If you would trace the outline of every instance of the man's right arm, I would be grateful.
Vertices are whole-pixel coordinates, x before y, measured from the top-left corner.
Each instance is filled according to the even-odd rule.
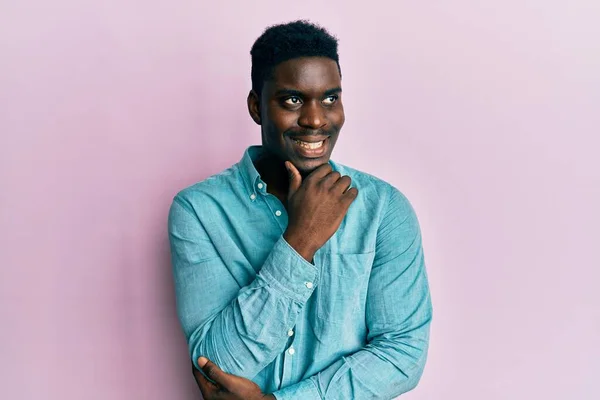
[[[169,233],[178,315],[188,342],[191,357],[195,365],[200,356],[206,357],[214,362],[225,372],[251,379],[283,351],[288,339],[288,331],[294,326],[297,317],[317,285],[317,269],[292,248],[282,236],[276,243],[254,280],[243,288],[230,273],[191,206],[183,199],[176,197],[171,206],[169,217]]]

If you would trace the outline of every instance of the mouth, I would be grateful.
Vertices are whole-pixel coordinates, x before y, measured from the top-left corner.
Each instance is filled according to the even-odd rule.
[[[326,152],[328,145],[329,141],[329,137],[299,137],[297,138],[290,138],[293,144],[294,149],[297,154],[301,157],[306,158],[318,158],[323,156]]]

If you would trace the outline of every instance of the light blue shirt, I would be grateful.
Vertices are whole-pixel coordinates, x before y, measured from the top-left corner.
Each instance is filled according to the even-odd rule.
[[[267,192],[267,187],[251,161],[260,156],[262,146],[249,147],[240,162],[226,170],[183,190],[174,198],[169,215],[169,231],[178,313],[195,365],[199,356],[206,356],[226,372],[251,379],[266,393],[273,393],[278,400],[345,399],[391,399],[414,388],[418,383],[426,361],[432,312],[419,226],[414,210],[404,195],[388,183],[365,173],[330,161],[333,169],[352,178],[352,184],[359,192],[337,231],[314,255],[314,266],[297,253],[282,237],[288,223],[287,212],[280,200]]]

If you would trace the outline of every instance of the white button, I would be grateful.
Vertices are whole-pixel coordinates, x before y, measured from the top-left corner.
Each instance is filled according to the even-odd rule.
[[[262,183],[258,183],[257,187],[260,189],[264,188],[263,187],[263,184]]]
[[[295,354],[295,349],[292,347],[290,347],[288,351],[289,354],[291,355]]]
[[[289,338],[290,337],[294,335],[294,331],[290,329],[287,334],[288,334]]]
[[[308,289],[311,289],[313,287],[313,283],[311,282],[306,282],[305,285]]]
[[[278,209],[275,213],[275,215],[279,217],[280,215],[281,217],[282,212],[279,210]]]
[[[255,194],[251,194],[250,196],[251,200],[255,200],[256,196]]]

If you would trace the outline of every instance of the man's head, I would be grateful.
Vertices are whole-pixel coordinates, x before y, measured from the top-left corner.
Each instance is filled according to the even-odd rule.
[[[252,63],[252,89],[248,96],[248,106],[250,114],[254,121],[261,126],[263,147],[282,161],[290,161],[305,175],[328,161],[345,119],[341,98],[341,74],[337,49],[337,39],[330,35],[325,29],[305,21],[296,21],[291,23],[269,27],[256,41],[251,49]]]

